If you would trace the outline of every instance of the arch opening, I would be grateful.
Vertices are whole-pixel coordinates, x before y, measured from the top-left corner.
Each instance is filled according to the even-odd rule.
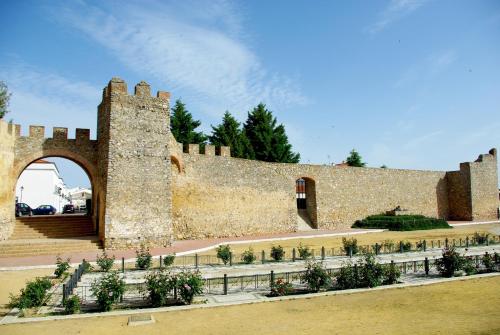
[[[318,229],[317,218],[316,191],[315,181],[313,179],[306,177],[301,177],[296,180],[295,186],[296,188],[296,199],[298,227],[299,230]]]

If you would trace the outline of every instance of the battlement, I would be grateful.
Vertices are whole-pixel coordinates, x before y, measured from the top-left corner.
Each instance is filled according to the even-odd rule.
[[[204,152],[201,152],[200,144],[184,144],[176,142],[178,147],[178,151],[186,154],[193,155],[217,156],[226,157],[231,157],[230,150],[230,146],[216,146],[208,144],[204,146]]]
[[[123,79],[115,77],[110,80],[108,84],[103,90],[103,99],[111,97],[113,95],[128,95],[127,83]],[[151,89],[149,84],[144,81],[140,81],[134,88],[134,96],[144,98],[151,98]],[[170,96],[170,92],[162,91],[157,91],[156,98],[163,100],[169,100],[171,95]]]
[[[76,143],[86,143],[91,141],[90,136],[90,129],[76,128],[75,133],[75,139],[68,139],[68,128],[64,127],[53,127],[52,133],[52,137],[45,137],[45,126],[31,125],[29,127],[29,136],[21,136],[21,125],[17,124],[8,124],[8,132],[13,135],[20,138],[43,139],[47,138],[57,141],[76,140]]]

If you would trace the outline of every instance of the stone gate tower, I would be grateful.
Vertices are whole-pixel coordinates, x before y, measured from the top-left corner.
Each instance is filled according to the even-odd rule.
[[[171,181],[169,143],[170,135],[169,100],[170,96],[169,92],[158,92],[157,97],[152,97],[149,84],[142,82],[136,85],[134,95],[128,95],[126,82],[118,78],[113,78],[103,92],[103,98],[98,110],[97,158],[98,184],[96,209],[98,232],[106,248],[116,248],[129,247],[143,242],[159,246],[170,244],[172,237],[171,206]]]

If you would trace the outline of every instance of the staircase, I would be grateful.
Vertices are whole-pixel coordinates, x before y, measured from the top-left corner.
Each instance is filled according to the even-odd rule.
[[[0,242],[0,257],[19,257],[43,255],[52,255],[68,253],[91,251],[99,251],[102,247],[101,243],[95,233],[92,221],[90,217],[81,215],[54,215],[50,216],[43,216],[21,217],[16,219],[14,231],[9,240]]]
[[[297,219],[298,227],[298,231],[304,231],[313,230],[311,220],[310,222],[309,216],[306,209],[298,209]]]

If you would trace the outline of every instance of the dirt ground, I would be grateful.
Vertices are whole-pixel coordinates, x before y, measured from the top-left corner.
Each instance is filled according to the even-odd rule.
[[[0,326],[0,334],[36,334],[40,335],[99,334],[113,335],[144,334],[296,334],[500,334],[500,277],[490,277],[418,287],[393,289],[344,295],[213,308],[170,312],[154,313],[155,324],[132,327],[127,325],[128,316],[116,316],[52,321]]]
[[[423,240],[440,239],[444,240],[447,236],[449,240],[455,239],[464,238],[467,236],[471,237],[476,232],[485,232],[496,235],[500,235],[500,224],[495,224],[473,225],[462,226],[451,229],[421,230],[417,231],[386,231],[378,233],[359,234],[351,236],[358,240],[358,245],[372,245],[376,243],[380,243],[386,240],[391,240],[397,243],[402,240],[406,240],[413,242]],[[288,254],[292,248],[297,248],[300,243],[311,248],[318,250],[323,246],[326,248],[338,248],[342,247],[342,236],[334,236],[332,237],[323,237],[303,239],[300,238],[273,242],[265,242],[242,244],[235,244],[231,245],[231,249],[235,254],[239,254],[251,247],[257,253],[264,249],[267,254],[273,245],[281,245]],[[215,250],[209,250],[199,255],[215,255]]]

